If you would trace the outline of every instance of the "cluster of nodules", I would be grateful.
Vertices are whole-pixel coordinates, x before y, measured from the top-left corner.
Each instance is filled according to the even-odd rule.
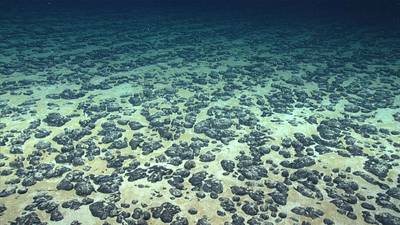
[[[270,52],[283,56],[272,63],[256,51],[247,57],[249,65],[232,66],[217,62],[227,56],[225,49],[210,47],[211,54],[191,48],[184,48],[161,55],[140,56],[151,44],[146,45],[130,44],[90,51],[74,57],[62,55],[25,63],[25,59],[19,58],[22,68],[12,62],[8,65],[0,64],[1,74],[10,75],[14,72],[33,74],[55,65],[67,66],[70,73],[63,75],[49,74],[38,80],[1,81],[0,95],[20,95],[28,99],[18,104],[0,99],[0,117],[18,121],[34,116],[39,119],[32,121],[25,129],[8,127],[7,123],[0,123],[0,147],[6,150],[0,154],[0,175],[5,181],[0,193],[0,198],[25,197],[36,185],[50,181],[56,181],[55,187],[60,194],[67,192],[73,197],[67,200],[45,193],[36,194],[12,224],[44,224],[39,217],[43,210],[51,221],[64,221],[63,210],[78,210],[87,205],[92,216],[102,220],[131,224],[169,223],[175,225],[186,225],[192,218],[199,225],[213,224],[215,216],[229,224],[277,224],[283,222],[306,225],[316,221],[330,225],[337,219],[315,206],[293,206],[289,199],[294,192],[300,201],[311,199],[322,205],[335,207],[337,213],[357,223],[400,225],[399,153],[398,155],[400,130],[380,128],[379,123],[372,123],[376,110],[389,109],[394,122],[400,123],[400,113],[396,108],[396,99],[399,95],[398,71],[376,67],[372,73],[351,58],[332,58],[313,52],[309,54],[309,60],[319,60],[326,65],[305,72],[300,65],[306,59],[296,51],[287,54],[274,48]],[[178,72],[169,76],[159,72],[138,72],[133,75],[117,75],[156,61],[162,71],[194,63],[198,60],[208,60],[211,72],[196,72],[196,67],[192,65],[191,72]],[[158,204],[150,206],[139,198],[128,202],[121,198],[131,191],[123,188],[126,183],[146,193],[151,193],[150,201]],[[354,168],[339,168],[321,161],[326,156],[358,160],[361,166]],[[55,85],[70,84],[75,86],[57,90],[40,98],[35,97],[34,86]],[[312,135],[296,131],[296,124],[280,117],[291,116],[315,129]],[[287,122],[293,125],[294,134],[278,138],[276,128]],[[102,92],[107,93],[125,87],[128,93],[117,97],[102,96]],[[108,59],[126,58],[126,55],[139,55],[137,59],[108,64]],[[93,171],[90,165],[98,162],[105,165],[106,172]],[[73,113],[63,113],[61,108],[67,102],[76,107]],[[46,102],[47,112],[42,116],[37,114],[41,101]],[[0,202],[0,216],[11,210],[11,206]],[[359,61],[368,62],[371,54],[361,51]],[[341,113],[336,117],[323,116],[325,111]],[[209,203],[217,208],[216,212],[204,211]],[[281,77],[276,71],[291,72],[291,77]],[[170,62],[171,57],[181,56],[182,62]],[[177,202],[197,203],[187,208]],[[161,48],[169,45],[161,40],[156,45]],[[196,39],[184,38],[187,43],[194,43]],[[300,110],[310,110],[314,115],[305,116],[306,112]],[[308,91],[306,84],[317,87]],[[70,224],[82,224],[77,219]],[[179,91],[191,93],[182,96]],[[65,61],[77,66],[64,65]],[[28,148],[28,140],[34,143]]]
[[[384,154],[369,157],[363,150],[366,146],[352,137],[352,131],[367,139],[373,137],[386,137],[390,135],[397,135],[395,130],[378,129],[374,125],[357,123],[347,118],[317,120],[308,118],[316,127],[317,134],[311,136],[298,132],[291,137],[282,138],[279,144],[270,144],[275,141],[273,129],[261,126],[255,114],[243,107],[210,107],[207,111],[207,119],[196,120],[196,113],[191,112],[192,120],[179,115],[185,111],[176,107],[160,108],[155,113],[150,103],[145,103],[141,112],[147,123],[124,119],[108,110],[96,112],[96,108],[110,102],[106,100],[97,105],[85,103],[80,104],[80,109],[87,110],[88,118],[79,120],[80,128],[68,128],[64,125],[76,118],[72,116],[64,116],[59,113],[49,113],[42,121],[34,120],[22,133],[7,136],[10,154],[18,156],[7,166],[3,161],[1,176],[16,174],[17,178],[6,180],[7,187],[0,192],[1,197],[27,193],[29,188],[46,179],[58,178],[57,191],[74,191],[76,198],[58,203],[47,193],[36,196],[33,203],[24,208],[25,213],[15,219],[15,224],[40,222],[36,209],[46,211],[51,221],[60,221],[64,219],[59,207],[76,211],[87,204],[92,215],[102,220],[115,219],[118,223],[145,224],[154,219],[173,224],[189,224],[186,213],[197,218],[197,224],[212,224],[212,218],[199,214],[199,208],[184,209],[173,200],[208,199],[219,203],[219,209],[214,213],[232,224],[271,224],[291,220],[296,223],[310,224],[307,220],[301,221],[288,214],[303,216],[310,220],[321,219],[324,224],[335,224],[334,218],[330,218],[321,210],[316,207],[290,206],[290,212],[282,209],[288,206],[289,190],[293,190],[305,198],[314,199],[321,203],[328,202],[336,207],[337,212],[353,220],[363,219],[366,223],[397,224],[399,219],[396,215],[400,210],[396,203],[400,198],[400,189],[389,183],[397,182],[388,177],[389,172],[398,166],[399,154]],[[141,179],[154,184],[166,180],[167,186],[162,187],[164,191],[155,192],[151,199],[155,200],[166,195],[172,200],[157,207],[151,207],[137,200],[127,204],[121,198],[123,182],[132,182],[139,188],[151,191],[151,185],[140,184]],[[363,171],[354,171],[349,167],[344,170],[335,168],[326,174],[312,168],[319,163],[318,157],[329,153],[336,153],[345,157],[365,157]],[[115,170],[110,175],[93,175],[86,163],[94,160],[105,160],[107,168]],[[215,166],[241,185],[228,186],[207,171],[208,167]],[[364,195],[362,185],[354,178],[359,178],[372,185],[376,185],[381,191],[376,194]],[[188,141],[176,141],[169,145],[164,142],[179,139],[176,135],[185,133],[190,128],[197,136]],[[29,155],[24,155],[25,149],[23,144],[33,136],[37,141]],[[235,140],[247,148],[235,151],[225,147]],[[148,162],[141,162],[135,158],[139,155],[146,156],[152,154],[156,156]],[[231,150],[234,158],[217,160],[218,155]],[[42,162],[45,153],[54,155],[55,164]],[[51,126],[65,127],[61,132],[53,133]],[[107,194],[106,198],[99,200],[94,197],[98,193]],[[385,213],[376,212],[379,207],[390,211]],[[8,208],[3,203],[0,208],[4,212]],[[82,165],[82,169],[71,169],[70,165],[77,167]],[[267,157],[275,154],[280,157],[271,159]],[[131,138],[126,135],[127,131],[132,133]],[[1,154],[2,159],[7,159],[7,155]],[[248,182],[257,182],[249,187]],[[355,211],[360,206],[361,212]],[[54,144],[49,141],[49,135]]]
[[[327,217],[324,212],[315,207],[290,206],[290,212],[282,209],[288,205],[289,190],[293,190],[301,196],[334,205],[338,213],[357,221],[360,214],[367,223],[397,224],[399,218],[395,215],[400,211],[397,203],[400,192],[387,175],[398,166],[399,154],[379,154],[370,157],[364,149],[372,146],[353,138],[354,132],[366,140],[399,136],[399,131],[379,128],[354,115],[360,111],[349,105],[344,106],[346,112],[353,113],[353,117],[331,118],[321,119],[311,116],[304,120],[316,128],[316,133],[311,135],[295,132],[293,136],[288,136],[277,142],[273,129],[261,125],[259,116],[247,107],[258,106],[262,117],[276,113],[288,113],[299,107],[314,107],[320,101],[318,93],[313,93],[313,98],[303,91],[294,91],[289,87],[276,85],[273,92],[266,97],[261,96],[241,95],[239,99],[241,106],[209,106],[213,101],[223,99],[230,95],[216,95],[215,99],[199,94],[186,99],[178,96],[176,89],[169,88],[157,89],[150,85],[145,85],[141,93],[121,97],[121,101],[115,98],[106,98],[96,102],[90,97],[84,100],[87,90],[80,91],[67,89],[58,94],[45,96],[53,100],[67,99],[80,101],[77,107],[86,117],[80,117],[73,114],[63,115],[59,112],[48,113],[42,120],[35,120],[25,129],[18,132],[11,132],[2,137],[2,146],[9,146],[9,153],[16,156],[7,166],[3,161],[1,175],[6,177],[14,174],[18,177],[6,181],[7,187],[0,192],[1,197],[27,193],[29,188],[46,179],[58,179],[57,190],[74,192],[77,198],[57,203],[48,193],[35,196],[33,203],[27,206],[24,214],[16,218],[15,224],[40,221],[35,209],[47,212],[51,221],[60,221],[64,218],[58,207],[78,211],[83,205],[88,205],[92,216],[105,220],[112,218],[121,223],[136,224],[147,224],[150,219],[159,219],[162,223],[189,224],[186,213],[197,218],[197,224],[212,224],[211,217],[200,215],[198,208],[185,209],[174,203],[175,198],[189,201],[192,197],[200,201],[206,198],[219,202],[220,208],[214,213],[232,224],[259,224],[291,220],[296,223],[308,224],[307,220],[301,221],[288,214],[299,215],[313,220],[320,219],[326,224],[334,224],[334,218]],[[139,188],[151,191],[151,185],[138,184],[143,180],[153,184],[166,180],[167,184],[162,191],[153,193],[152,200],[166,196],[172,200],[157,207],[151,207],[136,200],[129,204],[121,200],[122,182],[132,182]],[[333,153],[346,157],[365,157],[363,171],[332,169],[330,173],[323,173],[312,168],[320,163],[318,157]],[[105,160],[106,167],[115,171],[107,175],[91,174],[87,161]],[[242,185],[228,186],[207,171],[211,167],[216,167],[227,177]],[[362,185],[355,178],[379,187],[381,192],[365,196],[362,192]],[[138,113],[146,120],[140,122],[121,115],[125,113]],[[32,151],[26,154],[25,142],[32,138],[36,140]],[[54,163],[42,163],[45,154],[54,155]],[[189,131],[196,135],[189,140],[181,141],[180,137]],[[237,150],[228,147],[234,140],[246,148]],[[232,150],[233,159],[221,159],[217,156]],[[378,153],[387,148],[381,143],[372,143]],[[138,155],[147,156],[152,154],[150,161],[144,162],[137,160]],[[68,124],[77,119],[80,128],[68,128]],[[207,107],[205,119],[197,119],[198,114]],[[93,196],[99,193],[106,194],[106,198],[99,200]],[[162,107],[158,103],[161,95],[163,101],[171,105]],[[375,213],[378,208],[388,209],[388,213]],[[297,77],[287,84],[301,84]],[[179,102],[183,102],[184,108],[172,105]],[[61,127],[61,131],[55,132],[51,127]],[[397,113],[392,116],[397,122],[400,117]],[[257,182],[256,186],[247,186],[248,182]],[[0,210],[5,212],[7,208],[3,203]],[[8,159],[7,154],[1,154],[2,159]],[[2,129],[8,128],[6,124],[1,124]],[[361,212],[355,212],[358,207],[362,208]],[[399,143],[391,142],[395,148]],[[270,159],[274,154],[280,157]]]

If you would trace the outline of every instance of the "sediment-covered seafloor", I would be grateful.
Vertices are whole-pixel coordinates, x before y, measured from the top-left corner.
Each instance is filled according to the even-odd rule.
[[[400,225],[400,31],[382,27],[327,21],[278,20],[250,21],[245,18],[184,17],[178,14],[151,16],[138,12],[129,14],[41,16],[1,18],[0,41],[0,224],[197,224],[201,225],[212,224],[371,224]]]

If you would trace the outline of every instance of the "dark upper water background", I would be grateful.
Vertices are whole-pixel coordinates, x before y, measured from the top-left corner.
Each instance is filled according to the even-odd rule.
[[[179,0],[92,0],[74,0],[70,1],[62,0],[1,0],[0,5],[0,17],[17,16],[21,16],[28,13],[39,12],[43,15],[47,13],[62,12],[79,12],[89,14],[97,14],[103,12],[126,12],[132,10],[142,9],[150,15],[153,14],[173,13],[185,11],[187,16],[192,17],[201,14],[218,14],[222,13],[233,17],[238,16],[245,16],[248,18],[258,18],[270,15],[292,19],[306,18],[314,20],[319,20],[329,18],[347,22],[380,23],[386,26],[389,24],[399,26],[400,20],[400,0],[378,0],[372,1],[352,0],[307,0],[303,1],[285,0]]]

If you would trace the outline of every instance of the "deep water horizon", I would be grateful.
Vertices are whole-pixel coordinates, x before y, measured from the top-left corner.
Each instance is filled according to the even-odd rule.
[[[146,1],[76,0],[72,1],[6,0],[0,2],[0,225],[55,224],[87,225],[108,224],[236,225],[247,224],[343,225],[356,224],[400,225],[400,1],[294,1],[286,0],[268,1],[254,0]]]

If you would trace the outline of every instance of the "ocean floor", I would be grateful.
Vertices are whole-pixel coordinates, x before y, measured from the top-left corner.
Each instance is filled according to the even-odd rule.
[[[0,224],[171,224],[175,225],[196,224],[272,224],[370,224],[399,225],[400,219],[400,32],[390,28],[338,22],[334,20],[314,21],[268,19],[260,20],[240,16],[228,18],[223,15],[200,14],[193,16],[169,13],[148,15],[139,11],[122,14],[110,13],[85,15],[51,14],[45,16],[31,15],[0,18],[0,212]]]

